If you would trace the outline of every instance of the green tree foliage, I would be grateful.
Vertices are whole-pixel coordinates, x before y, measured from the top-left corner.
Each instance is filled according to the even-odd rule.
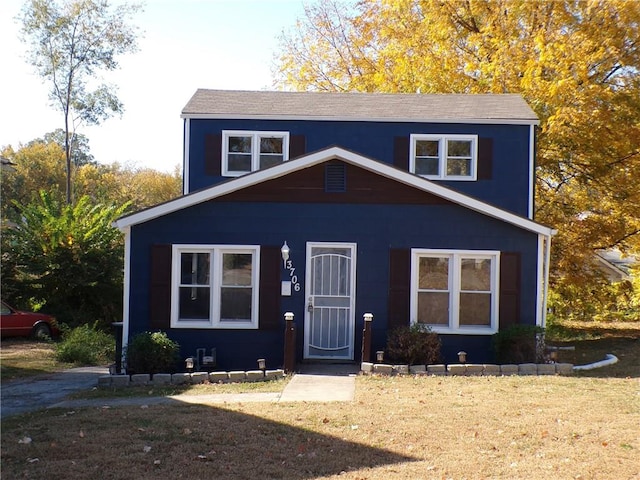
[[[93,156],[90,152],[89,139],[84,135],[76,132],[73,137],[71,147],[72,163],[74,167],[78,167],[89,164],[94,164],[95,160]],[[42,140],[38,139],[33,141],[37,142],[41,141],[45,143],[58,143],[64,150],[66,135],[64,129],[55,129],[57,130],[45,134]]]
[[[542,121],[538,132],[536,220],[559,229],[552,251],[552,284],[559,292],[579,288],[578,296],[587,294],[599,281],[599,273],[591,266],[594,252],[615,247],[626,253],[640,252],[640,117],[640,2],[629,0],[532,1],[528,0],[376,0],[344,3],[331,0],[322,0],[305,8],[305,16],[290,33],[283,34],[276,76],[281,87],[299,90],[338,91],[448,93],[521,93]]]
[[[119,207],[92,205],[88,196],[80,197],[75,206],[63,205],[41,190],[39,201],[18,207],[21,219],[14,228],[4,228],[2,239],[2,260],[3,268],[2,285],[3,297],[17,305],[35,307],[56,315],[58,320],[72,326],[95,322],[104,327],[120,319],[122,308],[122,279],[123,249],[121,233],[111,225],[127,209],[127,204]]]
[[[62,113],[64,121],[64,149],[66,165],[66,202],[72,204],[72,168],[74,157],[73,146],[77,144],[75,137],[76,128],[81,124],[97,125],[114,114],[121,113],[123,107],[115,94],[115,87],[104,84],[95,85],[98,71],[111,71],[118,68],[117,56],[137,50],[137,29],[127,22],[141,8],[137,5],[121,4],[112,9],[107,0],[62,0],[62,4],[54,0],[28,0],[23,7],[21,21],[23,38],[28,45],[29,60],[39,75],[51,84],[50,97],[52,105]]]
[[[88,144],[83,141],[84,136],[78,135],[79,143],[77,167],[74,174],[74,191],[76,196],[88,195],[93,203],[121,205],[129,201],[131,210],[138,210],[170,200],[180,195],[182,190],[182,183],[180,171],[178,167],[171,173],[160,172],[149,168],[139,168],[132,165],[123,165],[116,163],[108,165],[92,162]],[[15,223],[20,217],[18,205],[25,205],[39,199],[41,190],[45,190],[50,198],[60,202],[64,202],[65,188],[64,151],[59,142],[59,130],[30,142],[15,151],[9,146],[3,149],[0,154],[15,164],[13,168],[2,172],[2,181],[0,185],[1,213],[4,220],[8,220]]]

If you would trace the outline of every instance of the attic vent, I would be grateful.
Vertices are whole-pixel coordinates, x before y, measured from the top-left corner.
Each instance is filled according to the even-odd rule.
[[[330,193],[341,193],[346,192],[346,165],[341,163],[336,164],[327,164],[325,167],[325,192]]]

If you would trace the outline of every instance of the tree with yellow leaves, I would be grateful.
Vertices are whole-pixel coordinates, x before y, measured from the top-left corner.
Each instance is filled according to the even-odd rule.
[[[279,87],[297,90],[336,91],[449,93],[521,93],[539,116],[536,220],[559,229],[553,250],[552,282],[556,288],[589,283],[597,272],[592,266],[593,253],[601,249],[618,248],[625,253],[640,253],[640,54],[640,2],[633,0],[541,1],[519,0],[369,0],[352,3],[324,0],[307,7],[295,30],[283,34],[276,76]]]

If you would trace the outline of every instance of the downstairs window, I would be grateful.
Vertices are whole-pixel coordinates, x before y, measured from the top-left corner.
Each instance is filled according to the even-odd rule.
[[[459,251],[420,249],[412,249],[411,272],[411,322],[430,327],[436,333],[482,334],[494,334],[498,329],[498,278],[500,253],[493,251]]]
[[[173,245],[171,321],[171,328],[208,328],[253,329],[258,328],[258,310],[259,246],[209,246]]]

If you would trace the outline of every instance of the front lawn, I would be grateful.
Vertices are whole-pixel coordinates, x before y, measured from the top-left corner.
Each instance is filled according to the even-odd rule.
[[[171,405],[53,410],[2,420],[2,472],[8,478],[33,478],[64,479],[104,478],[347,479],[416,479],[545,478],[564,479],[637,478],[640,474],[640,458],[638,378],[605,378],[544,376],[534,377],[357,377],[356,401],[341,403],[252,403],[217,406],[188,405],[177,401]]]

